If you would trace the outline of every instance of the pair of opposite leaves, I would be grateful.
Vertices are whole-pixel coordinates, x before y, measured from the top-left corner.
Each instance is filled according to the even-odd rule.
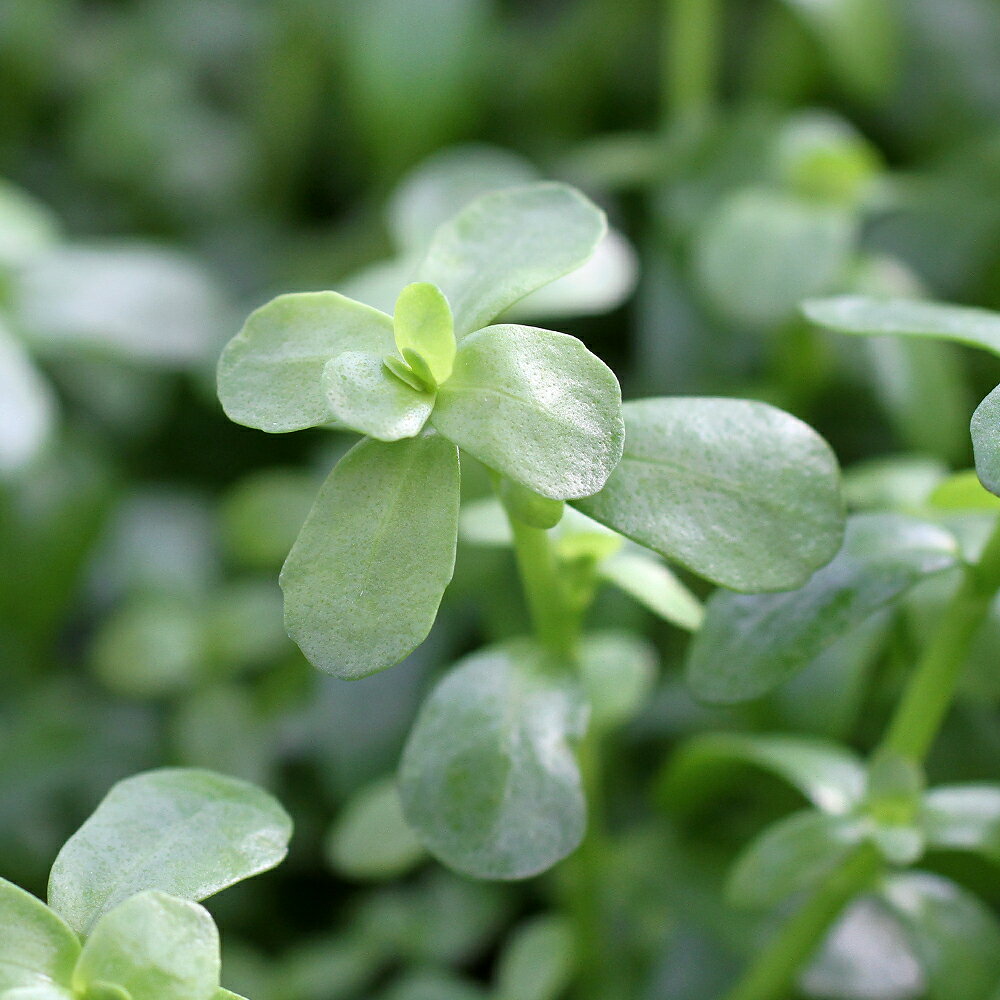
[[[256,311],[222,354],[218,394],[229,417],[239,423],[276,433],[336,422],[368,436],[333,469],[282,570],[287,629],[315,666],[342,677],[362,677],[400,661],[427,636],[454,568],[458,524],[460,447],[509,480],[555,504],[568,499],[599,521],[719,582],[749,590],[794,586],[835,553],[843,529],[835,460],[825,443],[797,420],[766,405],[730,400],[646,400],[623,407],[616,376],[575,338],[547,330],[510,324],[483,326],[518,300],[586,263],[607,229],[602,212],[577,192],[561,184],[539,183],[482,195],[435,232],[414,283],[404,288],[393,317],[332,292],[283,295]],[[622,458],[627,418],[631,472],[613,490],[608,482]],[[691,466],[690,487],[685,494],[678,462]],[[683,511],[693,511],[718,523],[689,523]],[[757,502],[762,526],[750,523],[750,507]]]

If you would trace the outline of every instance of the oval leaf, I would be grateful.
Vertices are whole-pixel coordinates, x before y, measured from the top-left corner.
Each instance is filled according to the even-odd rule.
[[[619,384],[613,373],[576,338],[551,331],[513,325],[500,325],[483,329],[461,342],[451,378],[440,388],[431,421],[443,435],[490,467],[546,497],[557,500],[587,496],[601,489],[621,457],[624,435]]]
[[[218,366],[218,394],[224,410],[232,421],[269,432],[289,432],[317,425],[333,419],[322,381],[323,368],[331,358],[350,350],[381,356],[395,351],[392,320],[387,314],[330,291],[281,295],[253,312],[240,332],[224,348]]]
[[[58,986],[68,987],[80,950],[80,944],[75,934],[52,910],[34,896],[8,881],[0,879],[0,992],[19,988]]]
[[[237,882],[274,867],[284,858],[291,833],[291,819],[271,796],[253,785],[207,771],[177,768],[152,771],[124,780],[114,786],[95,812],[65,844],[53,864],[49,884],[49,904],[78,932],[85,935],[100,917],[122,901],[145,890],[157,889],[188,900],[201,900]]]
[[[772,590],[797,586],[833,557],[841,542],[843,521],[837,461],[826,442],[803,422],[767,404],[743,400],[692,397],[635,401],[625,404],[626,440],[623,458],[601,493],[573,504],[594,519],[715,582],[737,590]]]
[[[930,848],[978,852],[1000,865],[1000,786],[984,783],[937,787],[928,792],[923,801],[922,822],[927,844]]]
[[[954,536],[936,526],[897,514],[861,514],[849,520],[843,548],[834,560],[797,590],[773,594],[741,595],[719,590],[707,603],[705,620],[690,649],[686,678],[696,696],[708,702],[731,703],[758,697],[806,666],[840,637],[930,575],[956,567],[960,558]]]
[[[436,435],[389,443],[362,441],[341,460],[326,481],[282,569],[280,580],[285,597],[285,623],[289,633],[316,667],[346,680],[366,676],[398,663],[427,637],[454,569],[459,505],[459,461],[455,446]]]
[[[0,476],[23,467],[36,457],[50,438],[55,423],[56,409],[54,394],[44,376],[32,363],[26,351],[0,324]]]
[[[1000,387],[996,387],[979,405],[973,415],[971,423],[971,432],[974,452],[976,471],[983,486],[993,494],[1000,495]]]
[[[400,354],[406,357],[406,350],[415,351],[426,363],[434,380],[439,384],[451,375],[456,348],[452,316],[447,300],[438,287],[428,283],[413,283],[405,287],[396,301],[394,315],[394,330],[395,342]]]
[[[518,926],[511,935],[498,961],[496,976],[496,1000],[555,1000],[564,995],[574,972],[575,958],[574,934],[566,919],[557,915],[542,915]]]
[[[436,231],[420,269],[420,277],[438,286],[445,293],[454,317],[455,333],[460,337],[485,325],[524,296],[585,264],[605,234],[606,222],[603,213],[577,190],[559,183],[540,182],[481,195]]]
[[[540,653],[526,642],[488,649],[465,659],[437,686],[423,707],[406,746],[401,766],[400,785],[405,815],[434,856],[455,869],[478,878],[501,879],[526,878],[550,867],[578,846],[585,829],[585,805],[579,771],[568,742],[581,735],[586,715],[578,692],[550,674]]]
[[[667,566],[640,551],[614,553],[598,564],[598,574],[605,580],[614,584],[661,618],[689,631],[696,631],[700,626],[704,613],[701,603]]]

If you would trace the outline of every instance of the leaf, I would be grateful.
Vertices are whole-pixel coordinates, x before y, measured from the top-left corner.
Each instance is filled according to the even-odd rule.
[[[980,309],[902,298],[879,298],[857,295],[845,295],[805,302],[801,308],[805,316],[814,323],[840,333],[866,335],[889,335],[941,339],[987,350],[1000,356],[1000,313]]]
[[[565,511],[565,503],[560,500],[554,500],[541,496],[518,483],[505,477],[500,477],[498,495],[504,509],[513,518],[527,525],[541,529],[549,529],[555,527],[561,520]],[[512,543],[508,524],[507,528],[508,544]]]
[[[222,988],[219,988],[213,996],[211,1000],[246,1000],[246,999],[232,992]]]
[[[610,730],[625,723],[643,706],[656,678],[657,655],[655,649],[646,641],[629,633],[609,631],[584,635],[579,652],[581,680],[591,708],[591,724],[595,729]]]
[[[380,356],[394,352],[392,319],[388,315],[332,291],[281,295],[251,313],[241,331],[224,348],[218,366],[218,396],[228,417],[237,423],[275,433],[295,431],[326,422],[333,418],[322,381],[323,368],[331,358],[347,351],[359,351]]]
[[[280,580],[285,597],[285,624],[289,633],[316,668],[348,680],[363,677],[398,663],[426,638],[434,622],[440,602],[454,570],[459,502],[459,465],[456,447],[437,435],[390,443],[361,441],[338,463],[324,485],[282,569]]]
[[[451,378],[440,388],[431,422],[443,435],[487,465],[545,497],[556,500],[586,496],[600,490],[621,457],[624,433],[620,391],[615,374],[575,338],[551,331],[512,325],[499,325],[478,331],[461,342]]]
[[[564,994],[575,971],[574,938],[571,928],[562,916],[547,913],[520,924],[511,934],[498,961],[495,992],[496,1000],[556,1000]]]
[[[366,786],[348,801],[327,839],[326,854],[335,870],[349,878],[381,880],[395,878],[408,872],[425,856],[422,845],[405,820],[395,780],[385,779]]]
[[[403,753],[399,786],[405,814],[432,853],[451,868],[480,879],[516,879],[529,877],[554,865],[578,846],[585,829],[585,805],[579,771],[568,742],[582,734],[586,714],[577,691],[552,674],[541,653],[526,641],[487,649],[462,660],[435,688],[421,710]]]
[[[598,573],[601,578],[612,583],[663,619],[689,631],[696,631],[700,626],[704,612],[701,604],[668,567],[645,555],[627,551],[613,554],[598,564]]]
[[[936,787],[925,794],[922,811],[922,823],[928,847],[949,850],[972,851],[983,855],[995,863],[1000,864],[1000,786],[983,783]]]
[[[843,815],[861,802],[865,791],[866,777],[864,765],[855,753],[831,741],[810,737],[729,733],[707,733],[695,737],[684,744],[667,766],[660,781],[660,799],[675,809],[690,810],[691,800],[700,801],[723,781],[738,777],[742,772],[734,769],[733,764],[747,764],[768,771],[795,787],[815,806],[826,813]]]
[[[739,590],[771,590],[798,586],[835,554],[842,538],[843,517],[837,461],[828,445],[812,429],[794,417],[764,403],[742,400],[691,397],[634,401],[625,404],[626,438],[624,456],[601,493],[574,503],[579,510],[616,531],[715,582]]]
[[[34,365],[20,343],[14,339],[0,321],[0,477],[24,467],[38,455],[51,437],[56,419],[56,404],[54,394],[46,379]]]
[[[851,257],[856,231],[853,213],[844,209],[766,190],[743,189],[719,203],[695,238],[693,262],[696,278],[711,303],[728,321],[773,327],[794,317],[801,300],[829,291],[845,276]]]
[[[690,648],[687,666],[687,680],[697,698],[716,703],[732,703],[759,697],[813,661],[838,638],[896,600],[927,576],[951,569],[960,563],[954,536],[934,525],[895,514],[860,514],[849,520],[843,548],[834,560],[797,590],[773,594],[741,595],[718,590],[707,603],[705,620]]]
[[[100,917],[126,899],[145,890],[157,889],[185,899],[202,900],[237,882],[273,868],[284,858],[291,833],[291,820],[277,802],[264,791],[245,782],[202,770],[167,768],[142,773],[117,783],[94,813],[64,845],[52,868],[49,883],[49,905],[79,933],[86,935]]]
[[[396,302],[394,316],[394,335],[397,348],[405,358],[408,349],[416,352],[427,364],[437,385],[443,382],[451,375],[456,349],[456,344],[452,316],[448,301],[437,287],[428,283],[411,283],[403,289]]]
[[[1000,925],[991,910],[970,893],[947,879],[921,872],[890,875],[881,894],[901,924],[922,967],[927,981],[926,1000],[991,1000],[1000,977]]]
[[[95,926],[85,944],[74,974],[74,986],[81,992],[102,983],[123,987],[133,1000],[213,1000],[219,987],[220,959],[218,932],[208,912],[197,904],[162,893],[149,891],[133,896],[104,915]]]
[[[856,820],[810,809],[798,812],[768,827],[743,850],[736,862],[728,880],[728,895],[738,905],[763,908],[777,904],[791,895],[811,887],[830,874],[840,863],[849,851],[861,838],[861,826]]]
[[[391,441],[415,437],[423,427],[434,405],[434,397],[431,393],[417,391],[390,373],[379,357],[361,352],[347,351],[330,360],[322,370],[322,382],[332,415],[346,427],[382,441]]]
[[[974,412],[971,423],[971,429],[976,471],[983,486],[993,494],[1000,495],[1000,386],[987,395]]]
[[[76,936],[60,917],[34,896],[8,881],[0,879],[0,994],[18,988],[68,987],[81,945]]]
[[[975,470],[966,470],[954,474],[943,480],[934,488],[927,501],[933,507],[947,511],[976,511],[995,512],[1000,510],[1000,498],[984,489],[981,481]]]
[[[58,223],[53,213],[42,203],[23,190],[5,181],[0,181],[0,267],[10,269],[20,266],[55,243],[58,236]]]
[[[528,294],[581,266],[590,258],[607,230],[603,213],[575,189],[562,184],[541,182],[482,195],[436,231],[420,269],[420,279],[434,283],[443,291],[451,307],[456,335],[460,337],[485,325]]]

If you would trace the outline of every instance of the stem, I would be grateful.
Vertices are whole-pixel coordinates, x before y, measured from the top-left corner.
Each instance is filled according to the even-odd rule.
[[[735,988],[727,994],[725,1000],[779,1000],[790,995],[799,969],[825,937],[829,926],[854,897],[866,889],[879,870],[881,862],[877,849],[868,842],[856,848],[845,861],[809,900],[788,920],[779,934]]]
[[[883,749],[920,762],[926,756],[948,712],[972,639],[988,612],[1000,584],[1000,521],[984,547],[979,563],[967,568],[958,590],[947,607],[932,640],[920,660],[890,723],[883,744]]]
[[[704,118],[717,100],[715,90],[719,57],[718,46],[721,15],[721,0],[665,0],[664,36],[662,54],[662,92],[664,125],[686,120]]]

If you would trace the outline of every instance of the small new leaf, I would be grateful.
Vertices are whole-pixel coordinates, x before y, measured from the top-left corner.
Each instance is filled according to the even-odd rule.
[[[451,375],[456,349],[456,343],[452,315],[447,299],[435,285],[423,281],[406,285],[397,300],[393,317],[395,343],[401,355],[414,368],[412,359],[406,355],[408,351],[419,357],[429,370],[433,384],[441,384]]]

